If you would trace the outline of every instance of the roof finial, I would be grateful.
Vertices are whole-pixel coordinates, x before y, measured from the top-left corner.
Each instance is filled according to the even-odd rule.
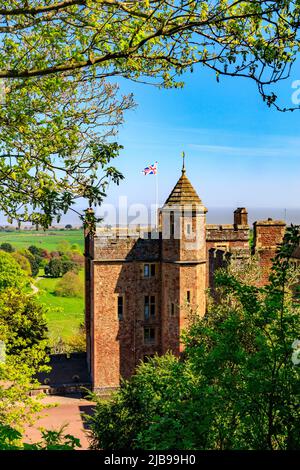
[[[183,160],[182,171],[182,175],[184,175],[186,171],[185,166],[185,153],[183,150],[182,155]]]

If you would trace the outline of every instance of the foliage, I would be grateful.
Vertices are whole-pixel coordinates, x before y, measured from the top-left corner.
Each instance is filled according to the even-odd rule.
[[[34,79],[20,80],[9,80],[5,86],[4,105],[0,107],[1,128],[0,149],[0,170],[2,184],[0,190],[0,208],[10,224],[14,219],[20,222],[31,222],[37,226],[48,228],[54,220],[59,222],[63,214],[70,210],[75,211],[80,218],[84,218],[86,214],[77,212],[73,206],[77,199],[83,199],[86,207],[100,204],[106,194],[106,187],[110,181],[118,184],[124,176],[111,164],[122,148],[117,142],[112,141],[118,127],[122,123],[124,110],[133,107],[132,96],[119,96],[117,85],[110,85],[100,81],[98,83],[92,78],[84,83],[80,82],[80,77],[57,77],[49,76],[39,80]],[[8,61],[10,46],[4,47],[6,57]],[[30,46],[26,43],[26,48],[30,51]],[[93,215],[91,222],[97,220]]]
[[[71,245],[69,241],[67,240],[62,240],[58,243],[57,247],[57,251],[61,253],[61,254],[69,252],[71,249]]]
[[[62,274],[62,262],[60,258],[52,258],[46,266],[45,265],[44,271],[46,276],[51,276],[49,277],[57,278],[61,276]]]
[[[6,289],[11,287],[21,289],[26,285],[27,281],[26,276],[24,272],[21,268],[18,262],[14,259],[12,255],[3,251],[0,251],[0,291],[4,291]]]
[[[51,338],[51,342],[50,344],[52,354],[65,354],[78,353],[82,353],[86,352],[86,337],[85,328],[84,324],[80,324],[80,325],[76,332],[65,338],[60,337]]]
[[[0,362],[0,423],[20,427],[25,422],[31,419],[32,415],[43,408],[38,397],[30,397],[30,391],[38,385],[34,376],[39,371],[48,371],[47,365],[48,360],[47,351],[47,329],[44,308],[31,296],[17,289],[8,287],[1,293],[0,304],[0,339],[5,345],[6,354],[4,362]]]
[[[111,0],[88,2],[84,0],[55,2],[29,0],[25,6],[20,0],[14,0],[13,5],[6,1],[0,12],[2,25],[1,31],[4,36],[3,51],[0,57],[0,76],[17,82],[20,87],[27,78],[27,87],[41,86],[41,77],[48,83],[47,90],[51,97],[54,79],[63,87],[65,76],[81,80],[101,79],[114,75],[141,81],[147,78],[166,87],[182,84],[176,81],[176,75],[180,75],[186,70],[192,71],[195,64],[201,64],[214,71],[218,80],[221,75],[248,77],[254,81],[270,105],[277,97],[263,92],[265,87],[287,76],[298,53],[299,1],[253,1],[233,2],[229,0],[203,1],[150,0],[137,2]]]
[[[64,0],[60,2],[41,0],[5,0],[0,9],[2,44],[0,56],[0,78],[4,78],[0,111],[0,172],[1,176],[0,209],[10,220],[25,221],[46,228],[69,210],[74,210],[74,203],[80,198],[84,199],[86,209],[79,214],[85,228],[94,233],[97,218],[91,208],[102,203],[110,180],[118,185],[124,176],[111,164],[123,148],[113,139],[126,111],[134,106],[132,96],[120,96],[117,84],[104,82],[107,77],[118,76],[168,87],[183,86],[180,76],[186,71],[192,71],[197,63],[212,70],[219,81],[221,75],[247,77],[254,81],[267,104],[277,106],[274,90],[267,87],[288,76],[299,51],[299,1],[233,1],[228,0],[204,1],[151,0],[136,2],[109,0]]]
[[[41,248],[34,245],[30,245],[28,248],[28,251],[33,255],[41,258],[45,257],[45,250]]]
[[[79,267],[83,267],[84,265],[85,259],[83,255],[78,251],[72,251],[70,255],[70,259]]]
[[[79,245],[75,243],[76,244],[72,244],[71,247],[71,251],[73,252],[80,253],[80,249]]]
[[[27,272],[30,276],[35,277],[38,275],[40,267],[42,266],[42,257],[36,254],[34,254],[28,249],[23,248],[17,252],[19,256],[20,255],[21,255],[26,258],[26,259],[29,263],[29,272],[28,269],[28,264],[23,262],[21,258],[19,258],[19,263],[24,271]],[[24,267],[22,267],[22,266],[22,261],[24,265]]]
[[[39,269],[43,266],[43,258],[42,258],[38,256],[34,256],[29,259],[29,260],[31,267],[32,277],[36,277],[39,273]]]
[[[69,259],[60,257],[54,257],[56,258],[52,258],[49,262],[44,268],[45,275],[50,277],[57,278],[62,276],[71,271],[78,273],[79,269],[77,263]]]
[[[166,412],[170,404],[170,400],[175,403],[185,395],[186,382],[182,365],[171,353],[161,357],[149,358],[149,363],[141,363],[131,381],[124,381],[120,390],[114,394],[111,400],[105,400],[95,396],[91,398],[97,402],[94,414],[89,423],[92,434],[91,449],[99,449],[124,450],[130,448],[134,448],[136,440],[140,432],[145,432],[155,417]]]
[[[291,286],[295,279],[291,275],[290,257],[300,241],[300,227],[292,227],[287,230],[284,242],[275,258],[269,285],[261,288],[243,281],[230,272],[219,271],[216,280],[222,292],[221,301],[211,304],[209,311],[205,317],[192,316],[190,326],[184,337],[185,351],[180,360],[170,356],[152,359],[139,367],[135,376],[123,386],[110,402],[98,402],[92,424],[93,448],[110,449],[138,448],[156,450],[180,449],[257,450],[291,450],[300,448],[299,422],[300,418],[300,368],[291,361],[296,339],[300,339],[299,304],[293,298]]]
[[[29,261],[22,253],[18,252],[14,252],[13,254],[12,252],[12,256],[17,262],[20,266],[21,268],[27,276],[32,276],[32,273],[31,264]]]
[[[62,428],[58,431],[53,431],[45,430],[41,432],[42,436],[42,440],[39,443],[29,444],[22,442],[22,434],[18,431],[10,426],[0,424],[0,450],[75,450],[76,448],[81,447],[79,440],[70,434],[64,435],[64,428]]]
[[[21,351],[31,349],[39,345],[44,349],[47,336],[47,326],[44,307],[33,297],[14,289],[7,289],[1,294],[0,303],[0,321],[6,325],[8,330],[8,339],[6,343],[6,350],[8,354],[18,355]],[[29,360],[32,365],[32,357]]]
[[[6,252],[11,253],[15,251],[13,247],[10,243],[6,242],[0,245],[0,249]]]
[[[85,325],[82,323],[79,327],[77,331],[68,339],[67,344],[67,348],[66,352],[70,353],[75,352],[86,352],[86,334]]]
[[[73,272],[66,272],[56,285],[54,292],[55,295],[63,297],[83,297],[83,282],[79,275]]]
[[[69,259],[70,260],[66,260],[62,261],[62,274],[63,276],[68,273],[71,272],[78,274],[79,270],[79,266],[74,261]]]

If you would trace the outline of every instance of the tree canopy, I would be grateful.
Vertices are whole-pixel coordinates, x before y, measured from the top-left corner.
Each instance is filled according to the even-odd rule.
[[[0,292],[5,290],[11,287],[21,289],[25,286],[28,281],[24,272],[21,268],[18,262],[14,259],[13,255],[6,252],[0,250]]]
[[[206,1],[184,0],[69,0],[53,1],[28,0],[25,5],[21,0],[3,1],[0,13],[3,48],[0,63],[0,78],[28,78],[46,76],[56,73],[72,75],[76,71],[80,71],[84,77],[109,77],[117,74],[131,79],[150,78],[159,78],[166,87],[174,84],[174,76],[198,63],[202,64],[221,74],[249,77],[256,81],[262,91],[264,85],[276,82],[287,74],[299,48],[297,40],[298,36],[300,6],[298,1],[262,1],[218,0]]]
[[[266,102],[279,108],[274,91],[268,88],[288,76],[299,51],[298,35],[300,6],[298,1],[255,1],[223,0],[205,1],[183,0],[29,0],[25,3],[21,0],[5,0],[0,5],[0,77],[3,81],[0,111],[0,210],[9,218],[32,223],[47,227],[69,209],[74,209],[74,203],[79,198],[85,199],[87,208],[103,202],[109,181],[119,183],[123,175],[110,163],[119,153],[121,146],[113,140],[119,126],[123,120],[123,113],[134,105],[131,95],[121,96],[115,83],[107,83],[108,78],[121,76],[134,81],[148,82],[166,87],[182,86],[181,74],[199,64],[214,71],[218,80],[221,75],[246,77],[254,81]],[[94,215],[90,212],[78,214],[91,226],[95,221]]]

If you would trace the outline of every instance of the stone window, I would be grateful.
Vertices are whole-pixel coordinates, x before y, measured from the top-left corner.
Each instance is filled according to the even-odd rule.
[[[170,312],[171,316],[174,316],[175,314],[175,303],[173,302],[171,302],[170,307]]]
[[[123,320],[124,310],[124,297],[123,295],[119,295],[118,298],[118,303],[117,307],[118,319],[119,321]]]
[[[174,216],[174,212],[171,212],[170,215],[170,233],[171,237],[174,237],[175,231],[175,225]]]
[[[154,344],[156,339],[155,328],[146,328],[148,327],[144,328],[144,343],[147,344]]]
[[[187,298],[186,296],[187,303],[190,303],[191,299],[191,293],[189,289],[187,292]]]
[[[151,264],[146,263],[148,264],[144,264],[144,269],[143,273],[145,278],[154,277],[155,277],[156,272],[156,268],[155,264],[151,263]]]
[[[151,319],[155,317],[156,304],[155,299],[156,301],[155,296],[150,296],[148,295],[144,297],[144,319],[147,320]]]
[[[187,236],[188,235],[192,234],[191,233],[191,225],[189,222],[186,227]]]
[[[144,277],[150,277],[150,266],[149,264],[145,264],[144,267]]]

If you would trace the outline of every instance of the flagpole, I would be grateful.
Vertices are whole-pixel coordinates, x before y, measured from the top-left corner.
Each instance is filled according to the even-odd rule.
[[[155,217],[155,225],[156,231],[158,228],[158,171],[156,171],[155,178],[155,212],[156,210]]]

